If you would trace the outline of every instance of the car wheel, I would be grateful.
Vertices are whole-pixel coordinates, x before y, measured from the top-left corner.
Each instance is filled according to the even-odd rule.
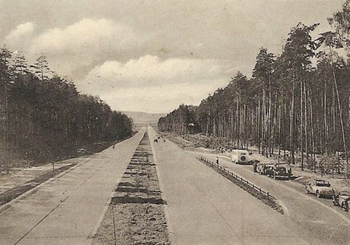
[[[316,191],[316,194],[317,198],[320,198],[321,196],[320,192],[318,191]]]
[[[343,210],[347,212],[348,210],[348,208],[345,202],[342,202],[341,206]]]

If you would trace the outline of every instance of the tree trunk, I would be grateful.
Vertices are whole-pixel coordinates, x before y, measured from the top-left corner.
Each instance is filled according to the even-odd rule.
[[[295,96],[294,92],[295,86],[295,82],[293,78],[292,100],[291,102],[290,119],[290,149],[291,153],[292,163],[295,164],[294,151],[294,112]]]
[[[303,172],[304,168],[304,164],[303,143],[303,113],[304,115],[303,106],[303,83],[301,80],[300,85],[300,99],[301,97],[300,106],[300,144],[301,162],[301,169]]]

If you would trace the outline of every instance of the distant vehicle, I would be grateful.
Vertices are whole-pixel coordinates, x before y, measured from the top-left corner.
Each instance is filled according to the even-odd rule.
[[[348,212],[349,209],[350,193],[349,191],[340,191],[337,195],[333,195],[332,200],[334,206],[340,206],[344,211]]]
[[[91,154],[90,152],[83,148],[77,150],[78,155],[82,155]]]
[[[273,176],[270,177],[273,177],[275,179],[289,179],[290,177],[290,175],[287,170],[286,167],[282,166],[274,166],[272,170],[273,172]]]
[[[346,156],[345,152],[340,152],[336,151],[336,155],[338,159],[342,160],[346,160]]]
[[[248,158],[249,154],[250,153],[246,150],[233,150],[231,154],[231,160],[233,163],[240,164],[248,164],[249,162]]]
[[[305,192],[308,194],[313,193],[311,194],[316,194],[316,195],[318,198],[323,197],[333,197],[335,193],[333,189],[331,188],[331,184],[327,181],[319,179],[313,179],[309,184],[305,185]]]
[[[273,176],[274,172],[273,171],[274,166],[273,164],[269,164],[261,163],[257,165],[257,172],[261,174],[262,175],[266,175],[270,177]]]

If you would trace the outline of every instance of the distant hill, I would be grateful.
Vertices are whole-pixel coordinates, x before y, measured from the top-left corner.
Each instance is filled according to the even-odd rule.
[[[135,125],[155,125],[157,124],[160,117],[162,117],[166,116],[166,113],[153,113],[155,114],[149,113],[140,112],[126,111],[122,111],[122,113],[133,119]]]

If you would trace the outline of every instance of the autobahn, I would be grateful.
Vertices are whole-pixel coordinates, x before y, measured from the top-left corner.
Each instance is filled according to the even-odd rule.
[[[193,244],[349,244],[350,229],[348,216],[330,206],[329,200],[320,200],[305,194],[302,186],[291,181],[277,181],[253,173],[250,166],[233,165],[228,159],[220,158],[221,165],[268,191],[280,201],[285,211],[285,215],[280,214],[196,159],[199,153],[185,151],[173,143],[163,138],[156,143],[153,139],[159,136],[150,126],[148,132],[157,169],[163,198],[166,202],[165,209],[167,223],[171,243],[180,245]],[[110,196],[125,170],[145,130],[144,128],[132,138],[91,157],[89,161],[79,164],[73,169],[39,186],[32,191],[14,200],[0,211],[0,244],[91,244],[93,236],[102,218]],[[206,154],[207,158],[215,159],[216,155]]]
[[[263,203],[197,160],[193,154],[186,152],[171,142],[164,142],[160,139],[159,143],[152,143],[160,175],[160,182],[164,196],[168,204],[166,208],[168,217],[171,240],[173,244],[325,244],[315,236],[308,237],[300,226]],[[154,129],[148,129],[152,138],[157,137]]]
[[[44,245],[51,244],[80,245],[91,244],[93,236],[98,227],[109,198],[114,188],[121,178],[134,152],[144,133],[144,129],[133,137],[116,145],[115,150],[111,147],[98,154],[91,156],[73,169],[40,185],[31,191],[14,200],[1,208],[0,217],[0,245],[6,245],[27,244]]]
[[[284,209],[286,218],[300,228],[298,234],[306,240],[314,244],[312,241],[314,238],[320,240],[320,244],[350,244],[350,221],[348,213],[343,212],[341,209],[333,207],[330,199],[319,199],[312,195],[305,194],[304,187],[299,183],[293,181],[275,180],[266,176],[263,176],[253,172],[252,166],[234,164],[226,157],[220,157],[220,165],[235,173],[256,185],[270,192],[273,196],[277,198]],[[216,155],[206,153],[206,154],[195,152],[187,152],[191,155],[198,156],[203,155],[214,162]]]

